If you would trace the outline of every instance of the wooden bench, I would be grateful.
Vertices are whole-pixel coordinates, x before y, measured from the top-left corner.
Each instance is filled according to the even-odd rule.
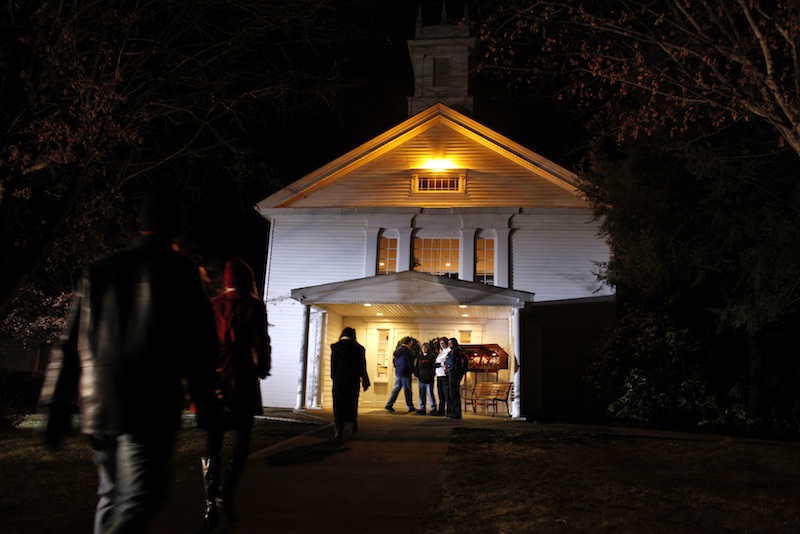
[[[510,414],[508,402],[512,385],[511,383],[489,382],[478,382],[473,386],[472,390],[464,393],[464,409],[466,410],[468,405],[472,405],[473,413],[477,413],[477,406],[482,405],[486,411],[491,406],[493,417],[497,412],[498,401],[506,404],[507,413]]]

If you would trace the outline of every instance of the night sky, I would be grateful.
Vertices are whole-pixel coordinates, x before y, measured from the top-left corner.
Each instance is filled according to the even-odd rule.
[[[374,45],[345,53],[353,71],[363,83],[341,99],[336,110],[320,110],[316,114],[290,117],[283,126],[280,145],[270,144],[267,157],[274,159],[276,171],[288,184],[407,119],[407,96],[413,95],[413,74],[406,41],[413,38],[420,2],[414,0],[390,3],[369,30],[374,33]],[[473,118],[549,159],[570,168],[579,152],[582,127],[577,115],[570,110],[557,107],[547,95],[534,94],[533,89],[509,91],[506,82],[486,75],[474,75],[470,83],[475,105]],[[265,220],[246,205],[247,199],[222,193],[214,199],[215,207],[195,206],[193,232],[202,236],[201,262],[214,266],[231,257],[241,257],[262,273],[269,227]],[[442,3],[435,1],[423,5],[423,25],[439,24]],[[454,18],[463,14],[464,1],[448,2],[448,17]],[[253,204],[270,194],[270,189],[253,193]],[[476,16],[472,13],[473,34]]]

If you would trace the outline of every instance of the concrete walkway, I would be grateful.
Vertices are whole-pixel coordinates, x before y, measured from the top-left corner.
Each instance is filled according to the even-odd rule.
[[[461,420],[401,413],[389,413],[381,409],[359,413],[359,431],[354,438],[347,427],[342,441],[333,441],[332,414],[328,412],[285,413],[285,418],[317,419],[318,423],[306,433],[250,455],[235,501],[240,518],[236,523],[223,522],[215,532],[253,533],[258,532],[318,532],[411,533],[420,531],[438,499],[440,475],[454,427],[496,422],[508,418],[468,415]],[[173,485],[169,502],[158,518],[154,532],[161,533],[195,532],[202,523],[203,484],[198,480]]]

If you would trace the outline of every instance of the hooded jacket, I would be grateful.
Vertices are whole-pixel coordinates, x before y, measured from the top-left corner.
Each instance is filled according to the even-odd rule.
[[[414,371],[413,360],[413,354],[410,348],[404,345],[400,345],[395,350],[393,359],[393,363],[395,370],[395,377],[411,377]]]
[[[421,353],[415,363],[414,370],[414,374],[421,383],[430,384],[434,382],[434,367],[435,357],[430,350],[427,354]]]

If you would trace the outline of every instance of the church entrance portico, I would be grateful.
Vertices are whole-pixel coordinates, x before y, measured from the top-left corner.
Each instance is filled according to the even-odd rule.
[[[292,290],[292,297],[305,305],[306,342],[302,348],[305,364],[298,381],[298,408],[319,408],[330,406],[330,344],[336,341],[343,328],[349,326],[356,330],[358,340],[366,349],[368,370],[373,386],[361,396],[360,405],[365,408],[383,408],[394,383],[392,354],[400,339],[410,335],[421,343],[440,337],[454,337],[464,344],[497,343],[508,355],[508,368],[499,370],[496,376],[497,381],[512,382],[516,379],[516,364],[520,350],[518,346],[519,311],[533,303],[533,294],[411,271]],[[414,385],[415,403],[418,390]]]

